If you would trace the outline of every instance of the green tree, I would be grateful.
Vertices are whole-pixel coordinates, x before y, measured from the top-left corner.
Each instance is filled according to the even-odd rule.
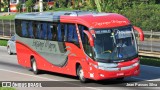
[[[21,12],[22,6],[22,2],[21,1],[17,4],[16,9],[20,12]]]
[[[34,2],[33,0],[29,0],[25,2],[26,7],[28,12],[31,12],[33,10]]]

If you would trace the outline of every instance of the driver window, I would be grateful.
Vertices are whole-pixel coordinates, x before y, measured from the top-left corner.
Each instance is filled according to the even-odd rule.
[[[90,45],[89,39],[87,35],[82,31],[86,30],[90,30],[88,28],[82,25],[78,25],[78,26],[80,33],[81,39],[83,46],[83,48],[85,52],[89,57],[93,58],[94,54],[93,56],[93,50],[91,46]]]

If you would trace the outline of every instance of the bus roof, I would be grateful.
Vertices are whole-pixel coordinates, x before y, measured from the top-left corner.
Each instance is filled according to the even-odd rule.
[[[113,13],[101,13],[89,11],[81,11],[77,10],[75,11],[65,11],[49,12],[45,12],[39,13],[41,12],[31,13],[25,13],[16,15],[15,19],[31,20],[40,21],[58,22],[67,23],[76,23],[84,25],[91,28],[104,28],[117,27],[121,26],[130,25],[130,21],[125,17],[119,14]]]

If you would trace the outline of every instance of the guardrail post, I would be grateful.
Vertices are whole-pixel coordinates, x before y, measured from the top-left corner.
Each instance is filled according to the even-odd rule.
[[[4,36],[4,22],[2,18],[2,22],[3,32],[3,38]]]
[[[152,42],[153,35],[153,31],[151,29],[151,34],[150,38],[151,42],[151,52],[153,52],[153,40]]]
[[[14,26],[14,30],[13,28],[14,31],[14,35],[15,33],[15,29],[16,31],[15,26],[15,19],[13,24]]]
[[[11,26],[12,28],[11,23],[11,19],[10,22],[10,37],[11,35],[11,28],[12,30]]]

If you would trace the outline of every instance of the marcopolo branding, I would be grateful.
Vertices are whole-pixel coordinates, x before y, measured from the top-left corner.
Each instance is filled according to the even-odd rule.
[[[52,51],[56,52],[57,51],[56,46],[56,44],[50,41],[46,40],[38,40],[34,39],[32,45],[33,46],[37,49],[44,50],[42,49],[46,48],[50,51]]]
[[[113,21],[103,22],[93,22],[93,25],[96,26],[108,25],[113,23],[116,24],[127,24],[127,21],[123,21],[115,20],[111,20]]]

